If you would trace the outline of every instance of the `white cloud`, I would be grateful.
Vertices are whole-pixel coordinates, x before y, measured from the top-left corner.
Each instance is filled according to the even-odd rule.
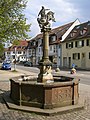
[[[43,7],[48,8],[55,13],[56,23],[53,23],[53,27],[58,26],[59,26],[66,23],[71,22],[78,18],[83,18],[81,9],[77,6],[78,4],[77,4],[79,0],[75,0],[74,2],[71,0],[31,0],[33,1],[29,0],[28,1],[27,8],[25,14],[26,12],[26,16],[28,19],[27,23],[31,23],[32,24],[31,28],[31,32],[30,35],[33,36],[34,36],[40,32],[40,29],[37,21],[37,17],[39,10],[40,12],[41,6],[45,6]],[[80,4],[81,2],[78,3]]]

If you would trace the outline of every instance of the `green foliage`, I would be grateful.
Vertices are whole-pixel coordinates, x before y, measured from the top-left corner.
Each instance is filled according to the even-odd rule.
[[[20,44],[20,40],[14,40],[13,43],[13,45],[17,45],[16,46]]]
[[[2,41],[9,40],[22,39],[26,39],[30,37],[28,36],[27,32],[30,32],[30,28],[31,24],[26,24],[26,19],[24,13],[23,15],[23,10],[25,9],[27,1],[25,0],[0,0],[0,38]]]
[[[3,57],[4,53],[4,47],[2,43],[0,41],[0,59]]]

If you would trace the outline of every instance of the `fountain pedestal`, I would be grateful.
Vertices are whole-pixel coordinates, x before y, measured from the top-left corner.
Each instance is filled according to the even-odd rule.
[[[78,80],[73,78],[65,77],[61,76],[58,80],[58,82],[56,78],[55,78],[53,83],[40,83],[28,81],[24,81],[20,82],[16,77],[11,79],[10,81],[11,83],[11,91],[10,96],[11,98],[16,104],[24,106],[36,107],[45,109],[47,109],[45,108],[50,109],[58,107],[61,107],[69,105],[74,105],[78,103],[79,94],[78,91]]]
[[[51,68],[52,64],[50,60],[49,59],[49,33],[50,29],[48,28],[42,30],[43,34],[43,55],[42,59],[39,63],[40,68],[40,72],[38,76],[37,82],[41,82],[42,83],[47,82],[47,80],[49,80],[53,81],[53,75],[50,73],[52,72]]]

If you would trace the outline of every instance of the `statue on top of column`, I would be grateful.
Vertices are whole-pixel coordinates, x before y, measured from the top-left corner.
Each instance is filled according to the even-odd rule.
[[[37,20],[41,29],[50,28],[50,22],[48,21],[53,20],[51,21],[55,22],[54,13],[51,11],[50,11],[46,13],[46,11],[51,10],[49,9],[45,9],[43,5],[42,8],[39,13],[38,16]]]

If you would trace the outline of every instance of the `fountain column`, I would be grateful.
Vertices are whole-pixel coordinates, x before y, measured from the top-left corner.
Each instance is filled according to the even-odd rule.
[[[37,82],[52,82],[53,81],[53,77],[51,72],[51,68],[52,64],[50,60],[49,59],[49,33],[51,29],[50,20],[54,21],[55,23],[54,13],[50,11],[46,14],[45,11],[50,9],[45,9],[42,5],[42,8],[39,13],[38,16],[39,16],[40,14],[40,18],[38,17],[37,20],[41,29],[41,31],[43,34],[43,55],[42,59],[39,63],[40,69],[40,73],[39,73]]]

